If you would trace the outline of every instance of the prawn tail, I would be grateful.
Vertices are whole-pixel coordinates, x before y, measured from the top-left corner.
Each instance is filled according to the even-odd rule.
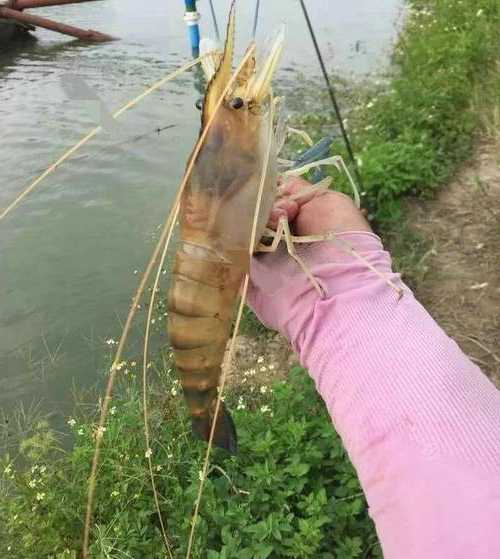
[[[205,441],[209,440],[212,427],[215,420],[213,443],[234,454],[237,447],[235,427],[230,415],[223,405],[219,406],[217,417],[215,413],[225,351],[231,328],[235,305],[238,299],[238,290],[245,272],[237,266],[214,257],[214,253],[203,247],[185,242],[176,255],[168,299],[168,334],[184,395],[192,422],[194,434]]]
[[[213,443],[217,446],[224,449],[234,455],[237,451],[237,435],[234,422],[229,412],[223,403],[221,403],[215,425]],[[208,442],[214,418],[208,415],[206,415],[192,418],[192,429],[195,436]]]

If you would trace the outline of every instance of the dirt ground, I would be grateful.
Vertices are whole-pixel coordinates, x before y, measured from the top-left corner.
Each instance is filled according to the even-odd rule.
[[[241,385],[248,381],[257,385],[270,384],[277,380],[283,379],[288,373],[291,367],[298,364],[298,359],[288,342],[278,333],[270,331],[257,337],[246,335],[237,335],[233,363],[228,374],[227,385]]]
[[[442,189],[436,199],[428,201],[409,201],[406,211],[409,226],[430,242],[431,250],[426,261],[425,278],[417,282],[416,295],[432,315],[447,332],[500,388],[500,142],[479,144],[474,160],[465,164],[448,186]]]
[[[430,248],[421,267],[413,284],[418,298],[443,328],[500,388],[500,143],[481,143],[474,159],[466,163],[449,184],[442,188],[434,200],[410,200],[405,203],[406,225],[425,239]],[[245,335],[237,336],[235,358],[228,377],[228,384],[239,384],[249,377],[256,383],[265,384],[284,377],[292,365],[297,364],[297,358],[287,343],[279,334],[269,332],[256,338]]]

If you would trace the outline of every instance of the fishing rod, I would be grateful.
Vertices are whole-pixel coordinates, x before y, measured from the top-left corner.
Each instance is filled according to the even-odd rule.
[[[353,166],[353,168],[360,191],[364,190],[362,178],[357,164],[347,132],[344,125],[339,106],[336,99],[334,88],[330,81],[316,37],[304,0],[300,0],[300,3],[306,22],[316,53],[327,87],[334,111],[340,126],[341,134],[343,138],[349,158]]]

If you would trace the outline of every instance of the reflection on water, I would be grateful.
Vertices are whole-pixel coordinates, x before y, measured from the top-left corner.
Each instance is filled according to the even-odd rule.
[[[108,348],[104,340],[118,334],[141,270],[147,262],[158,226],[167,212],[183,172],[185,162],[200,126],[194,73],[188,73],[150,96],[120,120],[117,129],[99,134],[81,152],[58,169],[21,206],[0,223],[0,405],[7,408],[17,401],[43,397],[47,407],[66,413],[72,384],[83,387],[95,382]],[[120,36],[122,41],[90,46],[43,30],[37,32],[38,40],[0,47],[0,151],[3,155],[0,176],[0,207],[5,207],[37,174],[101,120],[102,104],[83,92],[83,82],[104,101],[104,110],[112,111],[188,59],[189,49],[180,1],[151,0],[146,11],[134,0],[110,0],[103,2],[39,10],[54,19]],[[348,3],[309,2],[311,13],[330,68],[345,75],[367,73],[383,61],[393,39],[400,0],[354,0]],[[257,34],[265,38],[281,21],[287,24],[288,39],[279,79],[282,88],[294,89],[298,74],[317,75],[317,64],[297,1],[281,0],[263,5]],[[240,3],[238,15],[238,51],[245,49],[253,16],[253,2]],[[69,99],[60,81],[70,73],[82,79]],[[212,33],[208,9],[203,2],[202,31]],[[221,29],[229,2],[219,1],[216,6]]]

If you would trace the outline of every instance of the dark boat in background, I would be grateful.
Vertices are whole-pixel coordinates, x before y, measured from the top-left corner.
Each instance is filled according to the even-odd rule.
[[[41,27],[52,31],[75,37],[81,40],[92,42],[103,42],[115,39],[111,36],[90,29],[86,30],[66,24],[54,21],[45,17],[40,16],[24,11],[34,8],[40,8],[50,6],[88,2],[97,0],[0,0],[0,43],[6,44],[16,39],[29,38],[34,38],[29,32]]]
[[[35,40],[36,37],[28,32],[36,30],[36,28],[32,25],[17,23],[10,20],[0,19],[0,45],[5,44],[12,40],[20,40],[24,39],[31,40]]]

